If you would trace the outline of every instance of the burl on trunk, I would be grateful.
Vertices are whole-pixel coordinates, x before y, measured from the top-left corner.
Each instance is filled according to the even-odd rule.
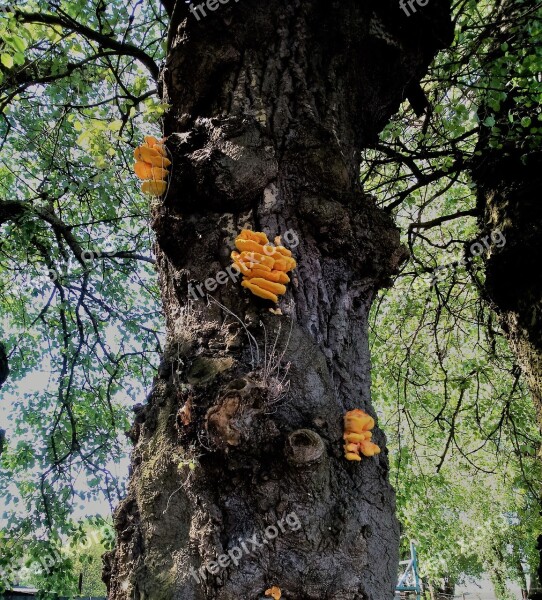
[[[361,408],[371,413],[367,316],[376,291],[389,282],[405,255],[392,221],[361,191],[358,181],[360,149],[371,143],[405,96],[416,85],[438,48],[450,42],[449,2],[436,0],[408,18],[397,3],[380,0],[279,0],[208,3],[216,9],[197,19],[180,0],[172,7],[169,55],[162,72],[163,98],[171,107],[164,122],[172,162],[169,193],[152,209],[158,267],[169,341],[148,405],[138,411],[132,435],[135,444],[129,493],[115,515],[119,543],[107,562],[111,599],[250,600],[264,597],[265,590],[277,585],[285,599],[308,600],[391,599],[397,572],[399,528],[394,512],[394,493],[388,481],[386,453],[357,462],[346,462],[342,449],[343,415],[348,409]],[[229,266],[234,237],[245,226],[291,243],[298,265],[280,305],[283,315],[271,314],[272,303],[251,294],[237,282],[211,279]],[[197,286],[207,282],[210,297],[200,301]],[[376,427],[373,439],[384,449],[385,437]]]

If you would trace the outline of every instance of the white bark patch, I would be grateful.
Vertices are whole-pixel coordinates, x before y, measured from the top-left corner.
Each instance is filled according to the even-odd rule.
[[[264,193],[264,208],[266,212],[271,212],[273,208],[277,206],[278,200],[278,190],[277,186],[273,183],[271,183],[265,188]]]
[[[221,224],[223,228],[227,235],[227,240],[233,243],[239,232],[234,222],[234,216],[228,213],[222,216],[226,223]]]
[[[219,224],[225,235],[226,244],[233,249],[235,240],[242,228],[253,229],[252,222],[251,213],[247,212],[236,216],[230,213],[222,214]]]

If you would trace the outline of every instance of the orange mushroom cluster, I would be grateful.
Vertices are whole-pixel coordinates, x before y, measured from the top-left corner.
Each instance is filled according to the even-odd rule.
[[[139,179],[143,180],[141,187],[142,192],[154,196],[162,196],[165,192],[167,188],[167,180],[168,172],[167,168],[172,164],[167,157],[166,150],[164,144],[164,140],[159,140],[153,136],[144,136],[145,143],[134,150],[134,156],[136,160],[134,167],[135,173]]]
[[[278,296],[286,293],[286,284],[290,282],[290,277],[286,274],[296,267],[296,262],[292,257],[291,251],[280,245],[271,245],[265,233],[243,229],[234,242],[239,252],[233,251],[231,255],[234,265],[243,275],[242,285],[257,296],[278,303]]]
[[[280,600],[282,596],[282,593],[279,587],[275,586],[273,586],[265,591],[265,596],[267,596],[273,598],[273,600]]]
[[[355,409],[347,412],[344,418],[344,439],[345,443],[344,448],[346,459],[352,461],[361,461],[361,454],[367,457],[373,456],[381,452],[380,447],[371,441],[372,435],[371,431],[375,425],[374,419],[364,411],[360,409]]]

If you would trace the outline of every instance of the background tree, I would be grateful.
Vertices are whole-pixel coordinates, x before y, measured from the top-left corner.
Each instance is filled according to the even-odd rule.
[[[488,308],[481,305],[475,287],[461,284],[469,276],[457,270],[451,281],[440,281],[437,286],[413,286],[411,278],[405,275],[375,305],[372,316],[373,396],[390,448],[392,482],[397,492],[399,518],[403,528],[405,547],[410,539],[416,540],[422,576],[437,590],[448,587],[447,594],[469,577],[490,576],[497,598],[509,598],[508,583],[512,581],[527,591],[527,577],[536,571],[538,557],[533,541],[541,528],[539,509],[540,465],[537,456],[540,440],[531,398],[503,335],[491,338],[483,325]],[[455,238],[465,234],[457,225],[452,232]],[[439,290],[449,300],[439,307]]]
[[[378,193],[387,188],[392,199],[387,205],[404,225],[414,261],[402,272],[405,277],[437,279],[435,312],[427,310],[428,322],[446,311],[453,313],[457,327],[469,314],[451,300],[463,296],[464,287],[473,285],[478,289],[478,303],[487,302],[499,313],[503,332],[525,374],[538,412],[540,401],[539,323],[537,318],[540,299],[540,276],[533,262],[541,253],[537,227],[541,217],[535,199],[539,174],[540,132],[540,75],[541,3],[513,1],[485,5],[462,3],[457,6],[457,36],[454,44],[436,60],[424,86],[431,101],[427,116],[419,120],[404,112],[384,135],[376,155],[370,156],[365,178],[369,188]],[[484,311],[487,327],[493,339],[501,334],[492,311]],[[477,241],[486,238],[486,247]]]

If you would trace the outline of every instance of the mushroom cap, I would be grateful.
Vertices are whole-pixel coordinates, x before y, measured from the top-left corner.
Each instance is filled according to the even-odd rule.
[[[161,144],[161,141],[156,138],[157,137],[151,136],[146,136],[144,137],[145,145],[146,145],[152,148],[154,146],[157,144]]]
[[[282,255],[286,257],[290,257],[292,256],[292,252],[288,249],[280,245],[278,245],[275,247],[275,251]]]
[[[359,453],[359,449],[357,444],[353,443],[349,443],[344,446],[345,452],[350,452]]]
[[[346,416],[345,419],[345,428],[347,432],[352,433],[356,433],[360,434],[372,428],[371,422],[374,427],[374,422],[370,416],[363,417],[356,417],[354,416],[350,417]]]
[[[256,267],[263,270],[270,271],[272,270],[272,260],[266,260],[267,264],[263,264],[260,259],[262,255],[250,252],[243,252],[239,253],[234,250],[231,254],[231,258],[241,266],[243,267],[242,272],[244,268],[246,270]],[[263,257],[268,259],[270,257]]]
[[[242,286],[247,288],[255,295],[264,299],[272,300],[274,303],[278,303],[278,299],[277,295],[273,294],[273,293],[254,284],[249,280],[245,279],[241,284]]]
[[[380,447],[372,442],[368,441],[364,441],[359,444],[360,450],[363,455],[367,457],[371,457],[375,455],[380,453],[381,451]]]
[[[344,418],[345,424],[345,429],[349,431],[349,423],[364,424],[363,429],[364,431],[374,428],[375,423],[373,418],[364,411],[360,409],[354,409],[346,413]]]
[[[360,455],[355,453],[349,452],[348,451],[345,455],[346,459],[350,461],[361,461],[361,459]]]
[[[290,282],[290,279],[286,273],[279,271],[272,270],[267,267],[263,265],[255,265],[247,274],[247,278],[262,278],[272,282],[286,284]]]
[[[234,266],[238,268],[239,271],[243,274],[248,274],[250,271],[249,267],[246,264],[241,258],[241,255],[237,252],[233,251],[230,255],[234,263]]]
[[[136,161],[134,165],[134,171],[137,177],[142,180],[149,179],[153,177],[152,169],[153,169],[152,165],[146,162],[140,161]]]
[[[273,268],[277,270],[287,272],[293,270],[297,265],[296,261],[293,258],[280,255],[280,258],[275,259],[274,263]]]
[[[240,239],[251,240],[263,245],[270,243],[266,234],[262,232],[257,232],[247,229],[243,229],[237,238]]]
[[[156,150],[145,145],[137,147],[134,151],[134,157],[138,160],[150,163],[150,158],[161,157],[160,153]]]
[[[368,413],[365,411],[361,409],[353,409],[349,411],[347,411],[346,416],[354,416],[358,417],[367,416]]]
[[[280,283],[276,283],[260,277],[252,278],[249,281],[253,284],[276,295],[282,295],[286,293],[286,286]]]
[[[368,431],[365,431],[361,433],[346,432],[343,437],[346,442],[351,443],[359,443],[363,441],[371,439],[372,433]]]
[[[273,586],[265,591],[265,595],[273,598],[273,600],[280,600],[282,596],[282,594],[280,588],[276,586]]]
[[[241,259],[248,263],[261,265],[268,267],[271,269],[274,267],[275,260],[271,257],[257,252],[241,252]]]
[[[167,182],[163,180],[159,180],[155,181],[151,180],[147,180],[142,183],[141,187],[141,191],[149,195],[156,196],[162,196],[165,192],[167,188]]]
[[[151,148],[147,146],[143,145],[136,148],[134,152],[134,156],[136,160],[145,162],[150,164],[154,166],[165,168],[171,165],[171,161],[166,157],[155,147]]]
[[[165,180],[167,177],[169,173],[167,169],[165,168],[153,166],[152,169],[152,179],[157,180]]]
[[[255,252],[260,254],[264,254],[264,246],[255,241],[250,239],[245,239],[238,236],[235,241],[235,245],[239,251],[244,252]]]

